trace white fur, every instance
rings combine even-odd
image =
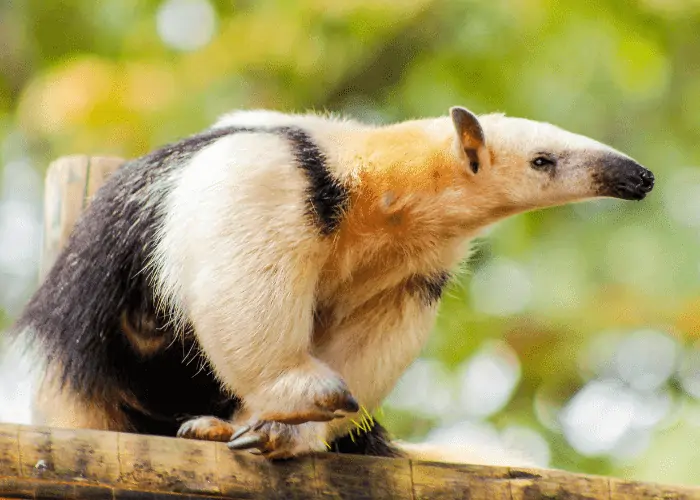
[[[219,140],[195,156],[185,170],[170,198],[156,260],[160,264],[160,295],[176,298],[175,303],[191,318],[203,348],[211,360],[218,376],[250,405],[259,404],[259,411],[292,409],[303,397],[301,383],[307,371],[315,375],[322,384],[329,372],[308,355],[313,316],[314,293],[320,267],[327,251],[306,222],[305,179],[290,157],[289,145],[281,138],[267,134],[236,134]]]

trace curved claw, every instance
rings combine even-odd
[[[190,431],[192,427],[192,423],[188,422],[184,424],[177,430],[176,437],[180,438],[183,437],[187,436],[187,435]]]
[[[265,443],[265,439],[259,435],[252,435],[250,436],[242,436],[232,440],[227,443],[228,448],[234,450],[242,450],[250,448],[254,448],[261,444]]]
[[[230,442],[232,442],[236,440],[240,437],[248,432],[252,429],[252,425],[246,425],[241,428],[232,435],[229,441]]]

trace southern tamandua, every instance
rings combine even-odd
[[[37,397],[37,423],[61,427],[93,428],[226,441],[231,448],[252,448],[272,459],[331,449],[339,452],[394,456],[404,453],[379,424],[350,439],[350,418],[362,407],[372,413],[423,348],[434,321],[443,289],[480,230],[501,219],[521,212],[597,197],[642,200],[654,185],[654,175],[627,156],[599,142],[544,123],[492,113],[478,117],[463,107],[453,107],[446,116],[379,126],[323,115],[295,115],[269,111],[239,111],[223,117],[209,129],[124,164],[100,189],[79,220],[68,243],[17,322],[14,330],[29,343],[46,376]]]

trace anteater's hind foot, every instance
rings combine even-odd
[[[226,442],[230,441],[237,429],[233,424],[213,416],[202,416],[184,422],[180,427],[177,433],[177,437],[209,441]]]

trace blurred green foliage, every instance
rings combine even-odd
[[[510,399],[486,419],[498,430],[517,424],[538,432],[550,446],[551,465],[574,470],[669,482],[700,483],[695,464],[700,460],[700,407],[688,389],[699,367],[691,363],[700,330],[700,206],[694,199],[700,195],[700,148],[700,2],[693,0],[611,0],[607,1],[501,0],[482,2],[463,0],[245,0],[212,2],[214,18],[209,40],[190,51],[166,43],[157,22],[166,2],[154,0],[26,0],[0,3],[0,137],[4,164],[21,156],[40,172],[56,156],[77,153],[134,156],[200,129],[231,108],[267,107],[283,110],[327,109],[381,122],[444,114],[450,105],[463,104],[478,113],[497,111],[553,123],[613,145],[655,171],[658,188],[642,203],[601,201],[526,214],[501,223],[480,242],[466,274],[454,284],[443,304],[437,329],[424,357],[438,361],[455,384],[463,365],[490,340],[500,340],[517,355],[520,376]],[[614,365],[616,341],[640,329],[652,329],[673,340],[677,348],[672,373],[653,389],[673,401],[663,418],[645,430],[648,444],[627,458],[615,458],[615,453],[584,454],[567,439],[554,416],[590,380],[622,379]],[[414,412],[386,406],[384,419],[395,435],[418,440],[431,428],[461,418],[456,403],[441,412]],[[512,306],[498,312],[499,296]],[[196,18],[179,31],[197,30]],[[0,310],[0,322],[18,313]],[[522,286],[513,291],[512,272]],[[486,290],[488,297],[475,296],[475,290]]]

